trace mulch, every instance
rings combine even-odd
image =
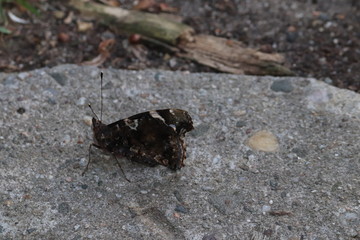
[[[248,46],[267,52],[276,52],[284,54],[286,58],[286,64],[297,76],[314,77],[338,87],[360,92],[360,1],[348,0],[341,1],[333,0],[292,1],[290,5],[288,0],[251,1],[231,0],[209,1],[204,0],[164,1],[138,1],[136,6],[133,1],[126,0],[122,1],[106,1],[120,3],[121,8],[130,9],[146,2],[144,10],[162,14],[167,10],[195,29],[197,33],[209,34],[242,41]],[[0,34],[0,70],[4,72],[25,71],[43,67],[50,67],[66,63],[85,64],[126,69],[141,69],[150,68],[196,72],[216,72],[216,70],[176,56],[171,52],[153,45],[135,41],[132,37],[120,35],[103,25],[85,17],[67,5],[67,1],[34,1],[28,1],[39,10],[40,15],[36,16],[14,4],[8,3],[3,5],[5,13],[10,12],[30,23],[25,24],[17,23],[8,18],[8,23],[3,25],[13,32],[9,34]],[[104,55],[101,48],[105,48],[108,54]]]

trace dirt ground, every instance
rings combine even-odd
[[[174,14],[181,16],[183,21],[195,29],[197,33],[201,33],[224,37],[244,42],[247,46],[259,49],[265,52],[277,52],[286,55],[286,65],[299,76],[314,77],[336,86],[360,92],[360,1],[354,0],[277,0],[259,1],[237,0],[186,0],[180,1],[169,0],[160,2],[173,10],[178,10]],[[34,0],[30,2],[42,13],[38,16],[30,14],[14,4],[4,4],[4,10],[30,22],[26,24],[16,23],[10,20],[5,26],[13,32],[9,34],[0,34],[0,70],[7,72],[29,70],[47,66],[49,67],[65,63],[80,63],[93,60],[99,55],[98,47],[100,43],[106,39],[116,39],[110,55],[100,66],[117,68],[134,69],[154,68],[172,70],[180,70],[194,72],[215,72],[215,70],[184,59],[179,58],[168,52],[153,46],[138,44],[130,44],[127,36],[119,36],[105,26],[82,16],[75,10],[69,7],[66,1],[58,1]],[[127,9],[133,8],[140,1],[119,0],[120,7]],[[159,11],[157,6],[147,10]]]

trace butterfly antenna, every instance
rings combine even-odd
[[[103,72],[100,73],[101,81],[101,89],[100,87],[101,93],[101,106],[100,117],[100,121],[102,121],[103,104],[103,96],[102,92],[103,88]]]
[[[90,103],[89,105],[88,103],[88,105],[92,112],[94,116],[95,116],[98,121],[99,119],[98,117],[92,108]]]

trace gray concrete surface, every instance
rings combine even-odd
[[[359,142],[360,96],[350,91],[337,89],[312,79],[241,76],[218,74],[193,74],[152,70],[138,72],[104,69],[104,122],[109,123],[145,110],[174,107],[188,110],[192,116],[196,130],[187,135],[188,157],[185,168],[175,173],[162,166],[151,168],[121,159],[122,166],[131,182],[125,181],[114,160],[95,148],[92,152],[93,163],[84,177],[80,175],[87,161],[88,147],[91,142],[91,130],[88,122],[92,115],[87,106],[88,101],[99,115],[100,91],[99,68],[64,65],[16,74],[0,74],[0,239],[218,239],[360,239],[360,209]],[[256,139],[249,145],[251,137],[265,131],[272,141]]]

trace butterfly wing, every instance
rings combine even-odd
[[[178,109],[163,109],[141,113],[113,123],[107,126],[111,135],[108,139],[112,139],[107,148],[112,154],[124,156],[133,161],[152,166],[160,164],[175,170],[179,169],[184,166],[184,161],[186,157],[186,147],[183,139],[185,135],[185,133],[193,129],[191,118],[186,111]]]

